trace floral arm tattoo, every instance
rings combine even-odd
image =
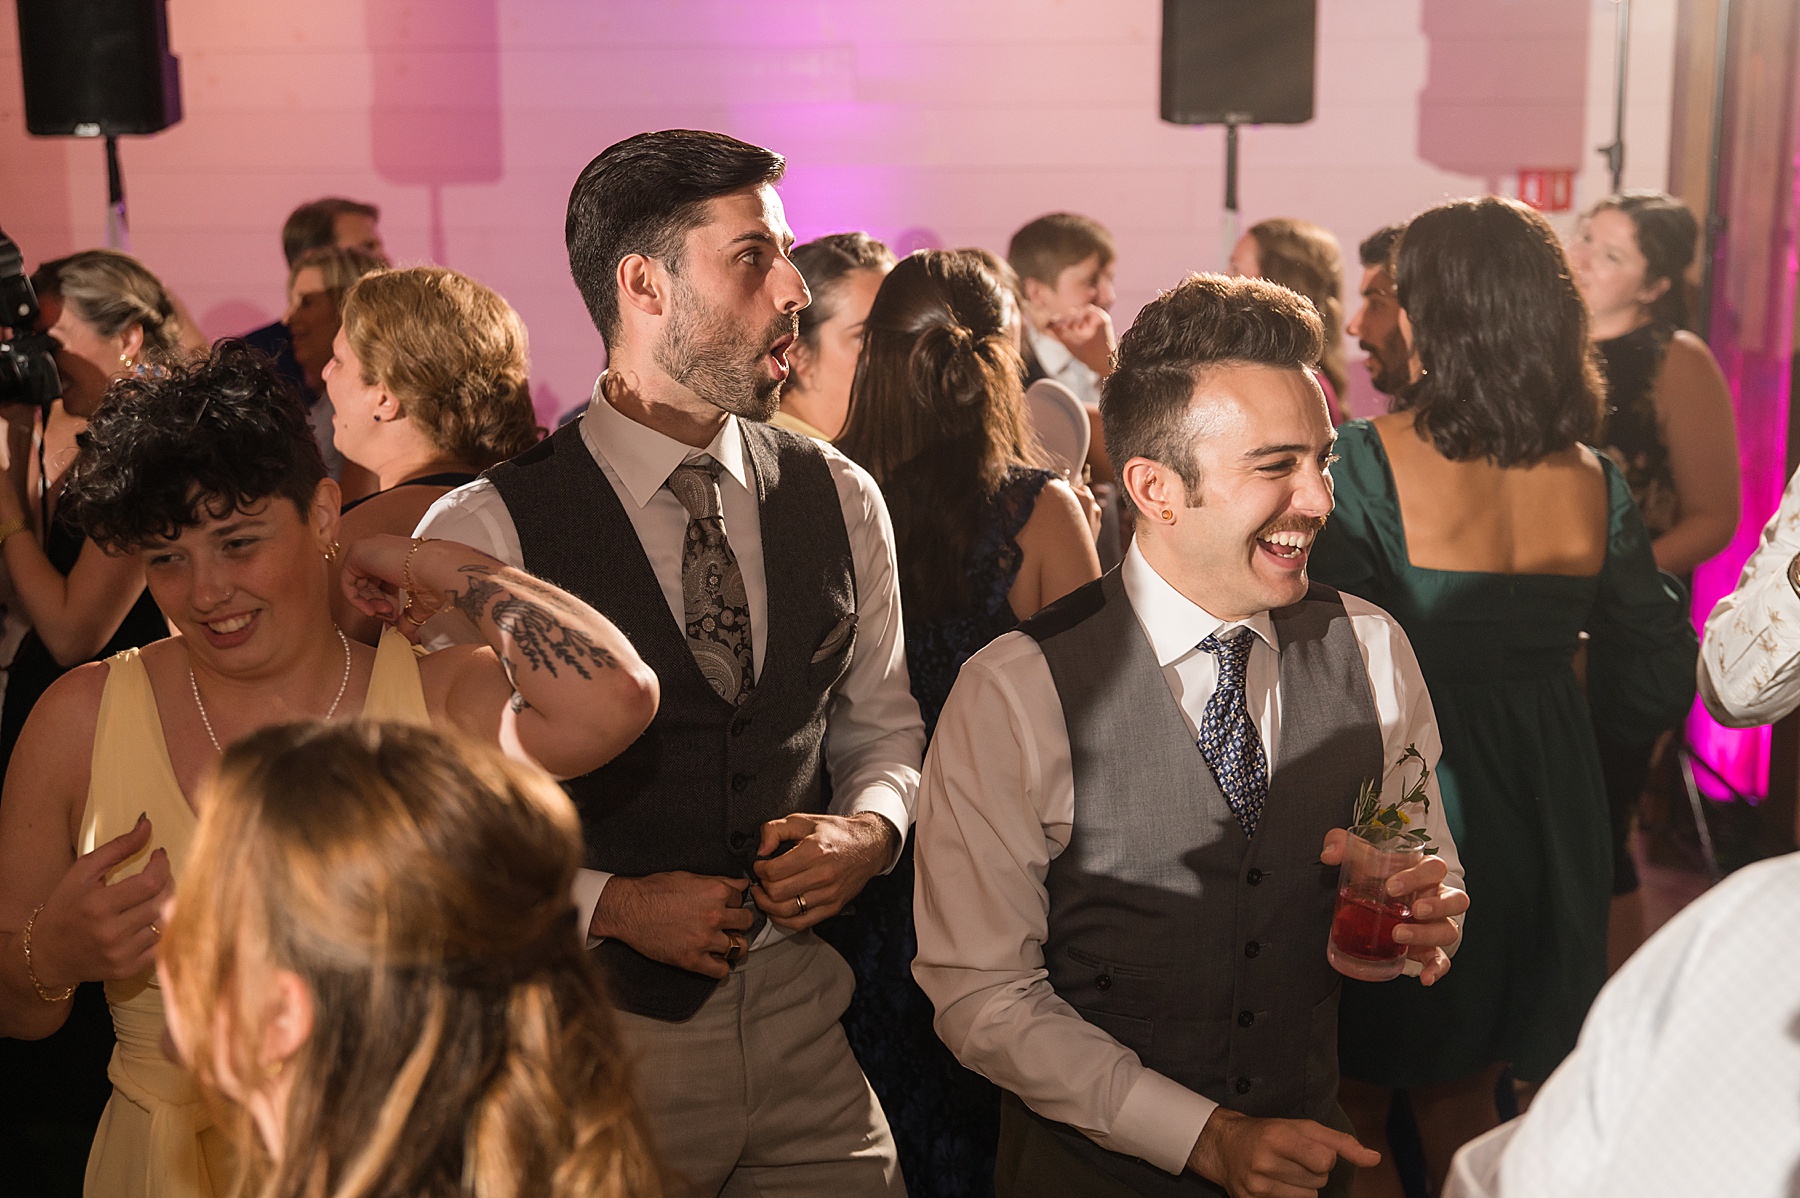
[[[544,671],[557,678],[561,668],[571,669],[584,680],[593,678],[593,671],[616,667],[616,657],[575,625],[580,617],[557,594],[540,592],[535,585],[495,579],[496,569],[483,563],[460,566],[459,572],[468,579],[466,589],[449,593],[452,605],[479,628],[484,616],[518,652],[523,662],[515,662],[511,654],[503,650],[499,655],[515,693],[510,703],[515,714],[532,706],[517,689],[516,672],[520,667]]]

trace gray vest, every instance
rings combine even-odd
[[[1115,570],[1020,626],[1041,645],[1065,713],[1072,758],[1075,804],[1071,842],[1048,869],[1049,915],[1045,960],[1053,989],[1085,1018],[1137,1053],[1146,1066],[1231,1109],[1253,1116],[1328,1119],[1336,1104],[1338,976],[1325,959],[1338,870],[1317,860],[1327,831],[1348,825],[1359,785],[1383,772],[1383,746],[1369,678],[1338,593],[1316,583],[1302,602],[1270,613],[1280,650],[1281,733],[1266,802],[1254,839],[1245,837],[1198,749]],[[1177,1179],[1141,1161],[1106,1151],[1072,1128],[1053,1125],[1072,1147],[1143,1194],[1219,1193],[1192,1173]]]
[[[766,644],[762,668],[749,698],[737,709],[720,698],[701,674],[620,501],[572,423],[524,454],[487,472],[517,526],[526,570],[559,584],[596,608],[620,628],[660,680],[661,702],[649,729],[610,764],[565,784],[582,817],[587,867],[630,876],[681,870],[713,876],[749,877],[762,823],[796,812],[824,812],[821,749],[829,697],[850,663],[855,637],[855,577],[840,501],[825,457],[807,437],[746,421],[743,425],[758,496],[767,591]],[[595,949],[621,1009],[671,1022],[692,1017],[717,985],[711,978],[651,960],[616,940]]]

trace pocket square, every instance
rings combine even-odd
[[[856,616],[852,614],[844,617],[827,633],[811,657],[811,662],[815,664],[834,656],[848,644],[854,636],[856,628]]]

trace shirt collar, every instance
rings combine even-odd
[[[1048,375],[1055,376],[1060,375],[1074,359],[1074,355],[1065,344],[1053,335],[1041,331],[1027,323],[1025,331],[1040,366]]]
[[[1227,621],[1215,617],[1177,591],[1145,560],[1135,539],[1121,565],[1121,579],[1127,596],[1155,652],[1159,666],[1167,666],[1192,653],[1208,635],[1219,635],[1239,627],[1248,628],[1272,649],[1279,649],[1269,612],[1263,611],[1243,620]]]
[[[719,462],[724,472],[747,491],[754,494],[742,432],[736,415],[728,414],[718,434],[709,445],[699,450],[639,423],[619,411],[604,397],[601,375],[581,424],[581,437],[591,453],[611,466],[638,508],[646,507],[679,464],[704,452]]]

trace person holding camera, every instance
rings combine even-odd
[[[0,486],[0,551],[19,603],[32,626],[12,660],[0,716],[0,768],[9,761],[18,735],[38,698],[66,669],[165,637],[168,629],[146,591],[142,568],[134,558],[109,556],[58,517],[57,507],[65,475],[76,457],[75,437],[101,403],[112,381],[138,370],[152,369],[180,355],[182,326],[171,297],[157,277],[133,257],[113,250],[95,249],[46,263],[39,272],[61,386],[61,400],[44,412],[42,429],[35,425],[41,410],[16,403],[0,410],[15,455],[24,450],[30,460],[23,494],[14,486]],[[41,454],[29,455],[34,440]]]

